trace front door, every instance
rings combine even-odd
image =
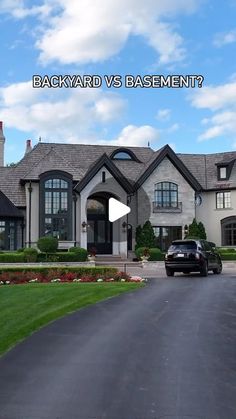
[[[87,248],[89,252],[91,248],[95,248],[97,254],[112,254],[112,223],[108,219],[108,200],[105,198],[98,197],[88,198],[87,209]]]

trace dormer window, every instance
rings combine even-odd
[[[119,148],[112,152],[111,156],[109,157],[113,160],[131,161],[133,161],[140,162],[140,161],[133,152],[129,149],[123,148]]]
[[[222,161],[218,163],[216,163],[217,169],[217,177],[218,181],[229,180],[230,178],[231,172],[234,165],[235,159],[232,159],[232,160],[225,162],[227,161]]]
[[[122,151],[124,152],[117,152],[113,157],[113,159],[118,160],[132,160],[132,158],[129,153]]]
[[[227,168],[225,167],[220,167],[219,170],[219,178],[223,180],[227,178]]]

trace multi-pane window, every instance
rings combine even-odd
[[[182,239],[182,227],[180,226],[154,226],[153,228],[156,239],[156,246],[160,248],[162,250],[167,250],[169,246],[173,240]]]
[[[236,217],[230,217],[226,218],[228,219],[222,220],[222,245],[225,246],[235,246],[236,244]]]
[[[218,209],[231,208],[231,193],[229,192],[217,192],[216,195],[216,208]]]
[[[68,225],[69,219],[68,215],[69,197],[69,183],[65,180],[58,178],[52,178],[44,181],[44,210],[43,233],[45,235],[51,235],[58,238],[60,240],[68,240]]]
[[[168,208],[172,207],[177,208],[178,206],[178,185],[174,183],[170,182],[161,182],[155,185],[154,197],[155,205],[157,207]]]

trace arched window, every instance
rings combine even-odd
[[[221,219],[222,233],[222,245],[225,246],[236,246],[236,217],[228,217],[222,220]]]
[[[174,183],[170,182],[160,182],[155,185],[154,198],[155,207],[166,208],[177,208],[178,206],[178,185]]]
[[[110,157],[114,160],[128,160],[133,161],[140,162],[136,156],[131,150],[124,148],[120,148],[114,151],[113,151]]]
[[[72,218],[71,214],[72,210],[72,181],[71,177],[63,172],[49,172],[41,176],[40,181],[40,236],[51,236],[56,237],[60,240],[71,240],[71,235],[72,227],[71,223]]]

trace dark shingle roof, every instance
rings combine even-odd
[[[112,153],[120,148],[119,146],[75,144],[47,143],[39,143],[14,167],[6,167],[0,168],[0,189],[12,202],[16,206],[21,207],[25,207],[25,186],[19,181],[37,181],[41,173],[50,170],[62,170],[71,174],[75,183],[80,182],[97,161],[106,153],[109,158]],[[236,152],[229,152],[227,153],[218,153],[209,155],[199,154],[177,154],[177,156],[196,179],[203,189],[217,189],[221,183],[217,181],[217,168],[216,164],[220,162],[228,162],[236,159]],[[132,184],[138,184],[137,182],[146,171],[162,153],[166,146],[156,151],[148,147],[128,147],[135,155],[140,162],[120,160],[113,160],[114,164],[128,181]],[[236,187],[236,165],[235,163],[228,183],[229,187]]]
[[[15,207],[15,206],[6,196],[1,190],[0,193],[0,217],[12,217],[16,218],[23,217],[23,215],[19,209]]]

